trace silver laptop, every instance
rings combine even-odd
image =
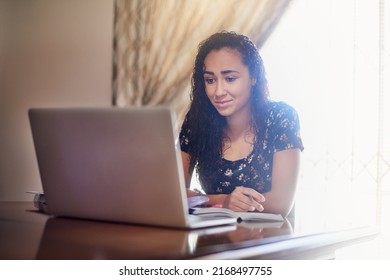
[[[180,151],[175,114],[169,107],[144,107],[112,108],[77,108],[29,109],[29,117],[44,194],[49,212],[54,215],[99,220],[182,228],[196,228],[235,223],[236,219],[228,218],[216,219],[189,215],[186,196]]]

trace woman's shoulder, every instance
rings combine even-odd
[[[266,118],[269,121],[274,121],[280,119],[294,119],[298,118],[298,116],[297,112],[294,107],[287,103],[283,101],[270,101],[268,105],[268,108]]]
[[[300,134],[300,123],[298,114],[296,110],[290,105],[284,102],[280,101],[281,102],[274,102],[270,103],[269,116],[266,123],[269,134],[269,139],[273,139],[273,148],[275,152],[293,148],[299,148],[300,150],[304,150],[302,140]]]
[[[295,111],[295,108],[289,104],[283,101],[269,101],[269,106],[268,104],[269,112],[272,113],[277,113],[282,112]]]

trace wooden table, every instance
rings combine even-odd
[[[333,258],[336,250],[343,247],[374,238],[378,231],[370,226],[318,232],[301,232],[295,229],[288,220],[279,227],[270,227],[259,224],[244,224],[195,230],[185,230],[133,225],[54,217],[38,212],[30,202],[0,202],[0,259],[16,260],[21,259],[72,259],[76,260],[85,259],[222,259],[326,259]]]

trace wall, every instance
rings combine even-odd
[[[42,190],[28,121],[27,112],[30,107],[97,106],[109,106],[111,102],[112,56],[112,39],[114,8],[113,0],[9,0],[0,0],[0,201],[16,201],[31,200],[32,196],[24,192],[28,190]]]

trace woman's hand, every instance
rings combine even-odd
[[[265,210],[261,203],[265,202],[265,198],[263,195],[251,188],[244,187],[236,187],[234,191],[230,195],[226,195],[225,199],[223,203],[223,207],[230,209],[234,211],[256,211],[254,210],[261,211]]]

